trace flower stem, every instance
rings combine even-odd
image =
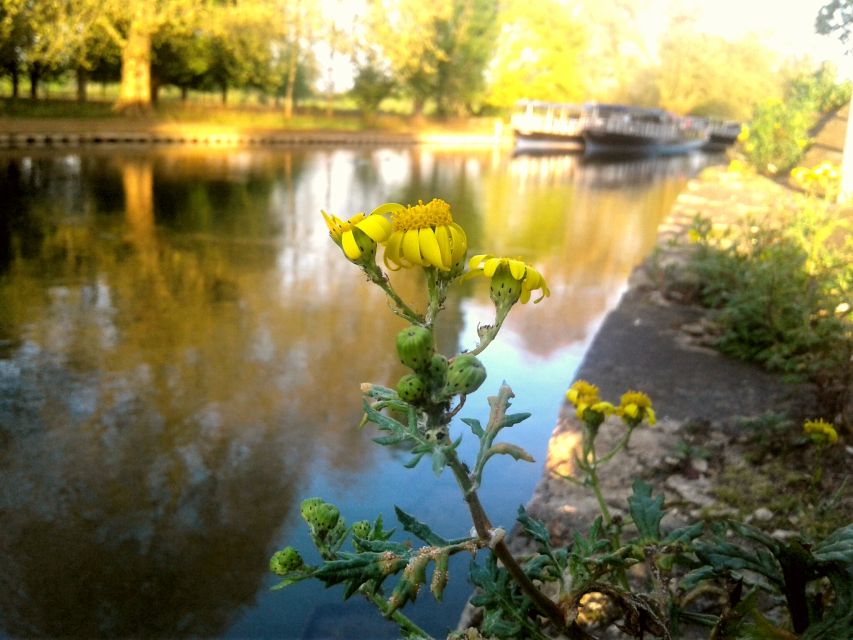
[[[380,611],[386,617],[390,617],[398,626],[403,631],[410,635],[414,635],[420,638],[432,640],[430,635],[399,610],[394,611],[388,616],[389,606],[385,599],[374,592],[362,590],[362,592]]]
[[[411,323],[416,324],[423,325],[425,321],[423,316],[412,310],[400,297],[392,287],[386,274],[381,271],[378,266],[373,265],[376,268],[365,268],[364,270],[370,281],[382,288],[393,304],[391,308],[393,312]]]
[[[567,627],[564,614],[556,603],[542,593],[526,575],[509,550],[506,544],[501,540],[494,545],[493,552],[519,586],[531,600],[540,613],[549,619],[559,631],[566,633],[569,638],[580,639],[587,635],[573,623]],[[478,537],[483,540],[490,540],[492,527],[465,467],[458,458],[455,451],[448,451],[447,456],[448,463],[465,497]]]

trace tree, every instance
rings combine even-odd
[[[758,98],[781,98],[782,84],[774,70],[777,57],[751,36],[737,41],[729,41],[721,37],[697,32],[690,26],[671,28],[660,43],[660,64],[655,74],[659,105],[674,112],[744,120],[750,116]]]
[[[210,5],[210,0],[199,2],[192,0],[110,0],[99,14],[97,23],[114,41],[121,51],[121,78],[118,99],[114,107],[117,111],[135,113],[147,111],[150,107],[152,99],[151,84],[152,40],[159,30],[167,26],[174,31],[191,28],[192,20],[199,12],[205,12]]]
[[[501,11],[499,31],[495,47],[495,54],[487,71],[489,86],[487,100],[491,105],[501,108],[510,107],[522,98],[561,102],[581,101],[586,97],[587,81],[581,59],[587,43],[586,31],[563,4],[552,0],[531,3],[524,0],[510,0]]]
[[[484,71],[492,55],[493,42],[497,32],[497,0],[439,0],[427,4],[419,0],[374,0],[371,4],[368,19],[368,30],[372,41],[377,43],[388,62],[401,89],[413,102],[413,111],[416,118],[421,115],[428,100],[433,100],[440,114],[465,110],[484,88]]]
[[[471,110],[472,103],[482,95],[485,84],[484,70],[494,54],[494,42],[498,29],[498,0],[454,0],[449,19],[440,19],[436,25],[439,50],[445,54],[438,59],[435,92],[434,96],[438,114],[444,116],[453,112],[461,114]]]
[[[848,46],[847,55],[853,54],[853,49],[850,45],[850,37],[853,30],[853,0],[832,0],[820,9],[816,18],[815,27],[817,33],[825,35],[835,35],[844,44]],[[853,197],[853,129],[850,125],[848,119],[841,170],[841,185],[839,195],[839,201],[846,201]],[[848,108],[848,113],[853,113],[853,92]]]

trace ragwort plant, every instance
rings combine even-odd
[[[410,323],[396,337],[399,360],[411,370],[392,387],[362,383],[364,419],[380,432],[375,440],[379,445],[405,447],[411,453],[407,468],[429,459],[436,475],[450,469],[470,512],[473,530],[463,538],[446,538],[398,507],[395,513],[403,529],[421,542],[396,541],[379,517],[349,524],[337,507],[317,497],[302,501],[300,510],[322,562],[309,566],[291,546],[274,553],[269,568],[282,578],[275,590],[312,577],[328,586],[343,585],[345,599],[358,593],[376,606],[382,615],[397,623],[404,638],[428,638],[428,634],[402,612],[424,586],[439,600],[447,583],[449,556],[461,553],[486,556],[482,563],[472,559],[468,576],[476,591],[470,602],[484,611],[480,627],[450,634],[459,638],[595,638],[584,618],[589,593],[604,597],[617,613],[608,619],[631,637],[675,637],[684,625],[705,624],[713,638],[741,637],[729,634],[756,627],[783,630],[785,625],[809,638],[820,638],[822,628],[851,628],[853,606],[853,526],[840,530],[818,545],[799,540],[783,544],[745,525],[696,523],[666,533],[661,524],[666,511],[662,495],[653,495],[651,486],[636,480],[628,505],[629,518],[612,517],[600,487],[600,472],[620,453],[627,452],[633,431],[656,421],[650,398],[641,392],[627,391],[617,405],[601,400],[596,386],[577,380],[566,394],[576,409],[583,440],[575,461],[580,474],[565,479],[591,489],[602,513],[588,530],[576,532],[569,546],[553,545],[548,529],[519,507],[517,520],[521,531],[535,543],[536,552],[516,559],[505,542],[505,530],[491,522],[478,497],[487,463],[497,454],[532,462],[521,446],[496,441],[500,432],[523,422],[530,414],[508,412],[513,393],[505,382],[489,400],[490,412],[486,425],[473,418],[460,418],[479,442],[476,458],[470,466],[458,457],[461,436],[452,432],[467,397],[486,381],[486,371],[477,356],[494,340],[512,307],[538,293],[537,303],[550,293],[542,274],[523,261],[483,254],[466,261],[467,242],[464,230],[453,221],[448,204],[438,199],[412,206],[385,203],[367,215],[360,213],[345,221],[324,213],[331,237],[350,261],[387,294],[392,311]],[[465,277],[488,277],[495,310],[494,323],[478,327],[478,345],[449,358],[435,350],[432,327],[452,286]],[[424,269],[427,277],[426,312],[417,313],[398,295],[375,258],[379,244],[384,245],[385,268]],[[600,430],[616,421],[624,431],[612,449],[601,452],[595,443]],[[789,612],[778,625],[759,612],[759,603],[766,606],[766,592],[772,602],[785,601]],[[640,580],[628,571],[633,564],[646,567]]]

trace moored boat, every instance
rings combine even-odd
[[[578,151],[584,149],[583,131],[586,124],[587,113],[582,105],[542,102],[544,101],[520,101],[511,119],[511,125],[513,130],[516,150],[522,152],[551,150]]]
[[[704,121],[688,117],[681,117],[659,109],[644,109],[631,107],[620,113],[612,112],[605,116],[589,120],[583,132],[586,155],[597,155],[631,156],[640,155],[669,155],[685,153],[702,148],[709,141],[709,129]]]

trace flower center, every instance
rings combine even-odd
[[[450,210],[450,205],[441,199],[434,199],[425,205],[420,199],[417,205],[407,207],[393,212],[392,215],[393,231],[403,231],[449,225],[453,222]]]

